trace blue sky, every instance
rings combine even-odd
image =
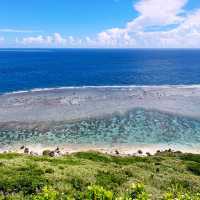
[[[200,48],[200,0],[21,0],[17,1],[9,0],[1,0],[0,4],[0,47],[84,47],[100,47],[113,48],[117,47],[126,48],[194,48]]]
[[[132,5],[132,0],[88,0],[27,0],[14,1],[12,0],[1,0],[0,13],[1,25],[0,23],[1,28],[6,28],[4,27],[20,29],[42,30],[46,33],[59,32],[63,34],[67,34],[79,36],[84,36],[94,34],[103,30],[110,28],[114,26],[123,26],[127,21],[132,19],[136,13],[133,12]]]

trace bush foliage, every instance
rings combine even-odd
[[[173,153],[160,153],[154,156],[142,157],[129,156],[129,157],[112,156],[94,152],[84,152],[75,154],[53,158],[48,156],[38,156],[11,154],[0,154],[0,200],[90,200],[200,200],[200,155]]]

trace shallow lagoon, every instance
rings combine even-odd
[[[102,118],[90,119],[73,122],[52,122],[42,127],[35,125],[31,128],[27,126],[20,128],[18,124],[15,129],[13,127],[8,129],[1,127],[0,141],[1,147],[20,145],[24,144],[27,145],[40,144],[44,146],[51,146],[71,144],[106,146],[127,145],[141,145],[149,144],[178,145],[176,146],[184,145],[189,147],[200,144],[200,121],[190,118],[177,116],[155,111],[140,109],[135,109],[123,114],[116,113],[112,115]]]

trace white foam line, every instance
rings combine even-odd
[[[15,94],[20,94],[34,92],[50,91],[55,90],[73,89],[93,89],[110,88],[144,88],[155,88],[159,89],[159,88],[163,89],[168,88],[186,88],[184,89],[191,88],[200,88],[200,84],[195,84],[191,85],[125,85],[117,85],[97,86],[70,86],[62,87],[44,88],[36,88],[28,90],[15,91],[11,92],[3,93],[4,95]]]

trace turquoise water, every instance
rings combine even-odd
[[[136,109],[122,115],[117,113],[103,118],[95,119],[89,119],[70,123],[60,122],[48,124],[46,128],[41,129],[37,127],[27,128],[9,128],[1,127],[0,132],[0,143],[1,147],[22,144],[30,144],[53,145],[71,144],[108,145],[107,146],[121,144],[127,145],[138,144],[162,144],[183,145],[187,145],[189,146],[200,143],[200,121],[193,119],[168,114],[156,111],[149,111],[141,109]]]

